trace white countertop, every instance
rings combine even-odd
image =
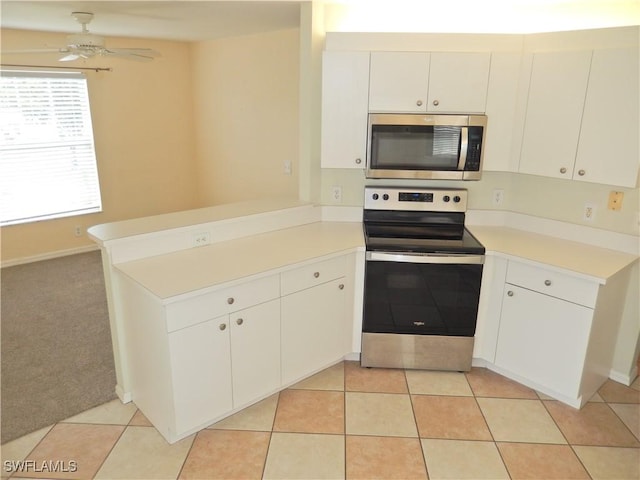
[[[299,226],[184,250],[114,265],[116,269],[132,278],[162,300],[266,272],[276,270],[324,256],[339,254],[351,250],[364,249],[364,241],[362,224],[357,222],[317,222]]]
[[[638,259],[636,255],[539,234],[500,226],[467,226],[468,230],[485,246],[486,252],[527,260],[570,271],[597,281],[602,284],[613,275]]]

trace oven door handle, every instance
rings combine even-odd
[[[422,254],[418,255],[414,254],[394,253],[372,252],[366,252],[365,257],[367,261],[378,261],[395,262],[414,263],[437,264],[484,264],[484,255],[454,254]]]

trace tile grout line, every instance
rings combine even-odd
[[[426,457],[422,442],[422,438],[420,434],[420,431],[416,416],[415,410],[413,402],[413,397],[406,373],[406,369],[403,369],[403,374],[404,376],[410,403],[416,429],[418,442],[425,471],[426,477],[428,480],[430,477]]]

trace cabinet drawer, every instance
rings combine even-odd
[[[570,275],[548,270],[533,266],[515,262],[509,262],[506,279],[507,283],[518,285],[525,288],[592,308],[595,308],[599,285],[595,282],[574,277]]]
[[[286,272],[281,274],[281,288],[283,296],[298,291],[342,277],[346,275],[346,264],[345,257],[338,257],[327,260],[318,262]]]
[[[278,275],[274,275],[238,285],[167,305],[167,331],[171,332],[183,328],[236,311],[280,297],[279,280]]]

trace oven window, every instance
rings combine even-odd
[[[363,331],[373,333],[394,333],[463,336],[474,336],[476,323],[483,265],[427,264],[397,262],[367,261],[365,277]]]
[[[371,140],[371,160],[370,165],[373,169],[418,170],[457,170],[460,152],[461,127],[451,126],[424,126],[372,125]]]

